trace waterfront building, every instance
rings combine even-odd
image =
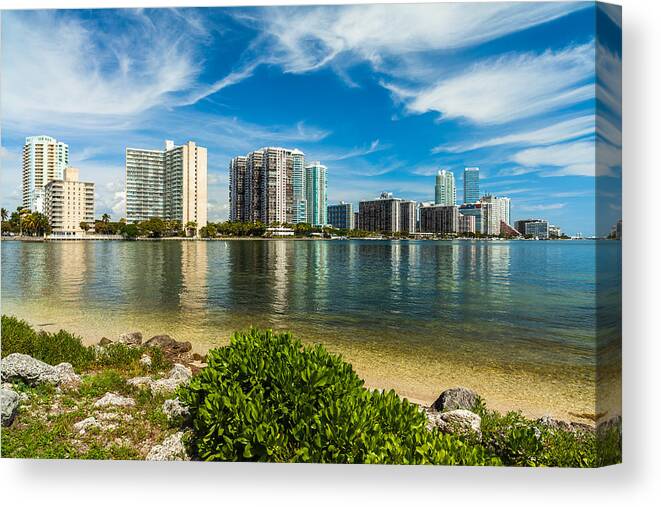
[[[465,216],[470,216],[474,218],[474,233],[483,233],[482,227],[483,217],[482,205],[479,201],[474,203],[465,203],[459,206],[458,210],[460,215]]]
[[[384,192],[378,199],[359,202],[359,220],[360,228],[367,231],[379,232],[390,234],[398,232],[407,234],[411,234],[415,232],[415,215],[416,203],[413,201],[406,201],[399,198],[393,197],[392,193]]]
[[[353,205],[354,204],[342,201],[339,204],[329,205],[327,209],[327,213],[328,223],[335,228],[349,230],[354,229],[354,216]]]
[[[500,208],[495,202],[483,201],[481,204],[482,216],[481,221],[482,233],[489,236],[495,236],[500,234],[500,227],[501,217]]]
[[[81,221],[93,226],[94,222],[95,194],[95,183],[79,181],[79,169],[69,167],[64,169],[62,178],[49,181],[46,185],[44,196],[44,211],[49,221],[53,235],[75,236],[81,234],[84,230],[80,227]]]
[[[314,226],[323,226],[328,223],[327,216],[327,168],[318,161],[305,167],[305,186],[307,206],[307,222]]]
[[[34,212],[44,213],[44,206],[45,188],[50,180],[62,180],[64,176],[64,170],[69,164],[69,146],[49,136],[40,135],[27,137],[23,148],[22,159],[22,206]]]
[[[359,215],[360,215],[359,211],[355,211],[354,214],[354,228],[357,229],[361,229],[361,227],[359,221]]]
[[[310,165],[312,174],[308,175],[308,169],[305,165],[305,154],[299,150],[277,147],[265,147],[253,151],[244,156],[234,157],[230,163],[230,186],[229,199],[231,219],[241,221],[260,221],[267,224],[280,223],[302,223],[315,219],[321,226],[326,217],[326,168],[319,163]],[[310,196],[315,199],[316,210],[311,208]]]
[[[468,167],[464,169],[463,181],[464,193],[464,203],[473,203],[478,201],[480,196],[479,175],[479,167]]]
[[[549,225],[548,221],[541,219],[525,219],[523,220],[519,220],[515,222],[515,228],[521,235],[530,236],[540,239],[549,239]]]
[[[230,161],[229,168],[229,220],[234,221],[248,221],[249,206],[248,206],[245,198],[246,194],[245,188],[246,184],[246,156],[237,156]]]
[[[457,232],[461,234],[474,233],[476,232],[476,217],[471,215],[465,215],[458,212],[458,227]]]
[[[185,145],[177,146],[171,141],[165,141],[165,150],[151,150],[130,148],[126,148],[126,209],[128,222],[138,222],[155,218],[178,221],[184,226],[190,222],[194,222],[198,230],[207,224],[207,148],[197,146],[195,142],[189,141]]]
[[[511,206],[511,199],[507,197],[500,197],[494,196],[490,194],[486,194],[479,200],[482,202],[493,203],[497,214],[498,212],[499,220],[509,225],[510,224]]]
[[[551,237],[558,238],[562,236],[562,232],[560,227],[556,225],[549,224],[548,228],[549,232],[549,237]]]
[[[459,229],[459,215],[457,206],[434,205],[432,206],[422,206],[420,209],[420,232],[424,233],[445,234],[457,233]]]
[[[456,204],[456,189],[454,175],[451,171],[445,170],[440,170],[436,176],[435,191],[435,204],[438,205],[450,206]]]
[[[304,223],[307,221],[308,209],[307,205],[306,182],[305,156],[302,151],[295,149],[291,151],[292,181],[292,200],[293,204],[292,223]]]

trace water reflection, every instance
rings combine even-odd
[[[2,300],[15,308],[30,302],[56,307],[73,319],[91,319],[95,311],[118,323],[147,315],[199,335],[215,329],[238,329],[252,325],[291,329],[330,340],[368,340],[374,343],[434,347],[479,354],[560,362],[594,361],[595,303],[594,243],[457,241],[453,242],[407,241],[281,241],[147,242],[89,242],[35,243],[7,242],[2,244]],[[618,312],[617,302],[604,301]]]

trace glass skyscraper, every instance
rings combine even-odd
[[[440,170],[436,176],[435,193],[435,205],[452,206],[456,204],[456,189],[454,175],[451,171],[445,170]]]
[[[479,167],[467,167],[464,171],[464,203],[473,203],[478,202],[480,198],[479,177]]]
[[[307,205],[307,222],[315,226],[320,226],[327,225],[327,168],[319,162],[316,162],[307,166],[305,171],[306,181],[305,185]]]

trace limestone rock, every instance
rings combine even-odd
[[[180,460],[189,461],[190,457],[188,456],[186,448],[183,442],[184,432],[177,432],[164,440],[161,444],[154,446],[149,452],[146,458],[147,460],[156,461],[171,461]]]
[[[102,337],[100,341],[98,343],[99,346],[103,346],[102,347],[110,344],[114,342],[113,341],[105,337]]]
[[[178,398],[173,399],[168,399],[163,403],[162,410],[169,422],[173,422],[180,418],[186,419],[189,415],[189,411],[188,407],[181,402]]]
[[[127,380],[127,383],[134,386],[139,387],[147,387],[151,390],[151,385],[154,381],[150,377],[144,376],[140,376],[142,377],[135,377]]]
[[[465,435],[474,435],[481,439],[481,417],[470,411],[462,409],[457,409],[449,411],[432,413],[428,416],[432,425],[438,427],[443,433],[447,433]]]
[[[148,368],[151,367],[152,363],[152,360],[150,356],[145,354],[143,354],[139,360],[140,364]]]
[[[479,397],[477,393],[470,389],[462,387],[455,387],[443,391],[437,400],[433,403],[432,408],[439,412],[461,409],[466,410],[472,410],[477,402],[479,401]]]
[[[6,389],[3,387],[0,391],[1,421],[2,426],[10,426],[12,423],[17,413],[19,405],[19,394],[10,389]]]
[[[85,434],[88,429],[101,427],[100,426],[95,417],[89,417],[74,424],[73,427],[74,431],[82,435]]]
[[[121,407],[130,406],[134,406],[135,402],[132,398],[126,397],[110,392],[108,392],[101,398],[94,403],[94,407],[100,408],[98,407],[117,406]]]
[[[117,341],[120,343],[132,346],[138,346],[142,344],[142,332],[131,332],[129,333],[125,333],[120,335]]]
[[[32,386],[47,382],[59,385],[76,385],[80,382],[80,378],[73,370],[72,366],[68,363],[62,363],[56,366],[49,365],[28,355],[19,353],[13,353],[2,359],[1,370],[2,381],[6,381],[21,380]]]
[[[189,381],[192,377],[192,373],[191,369],[181,364],[176,363],[170,371],[168,375],[169,378],[184,381]]]

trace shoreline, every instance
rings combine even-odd
[[[341,356],[350,363],[369,389],[393,390],[400,396],[421,406],[430,406],[441,392],[448,388],[460,386],[471,388],[481,394],[489,408],[504,413],[511,411],[521,412],[524,416],[535,419],[547,416],[570,422],[595,425],[597,415],[595,411],[597,386],[567,385],[558,387],[558,383],[552,375],[524,369],[508,369],[476,361],[472,363],[455,359],[446,359],[442,363],[420,364],[419,372],[410,368],[411,359],[382,352],[376,354],[372,350],[348,349],[340,343],[331,343],[318,339],[307,339],[294,332],[306,345],[321,344],[328,350]],[[83,328],[64,321],[55,322],[14,314],[37,329],[52,332],[65,329],[78,335],[85,345],[95,345],[103,336],[115,340],[119,334],[141,331],[147,340],[151,335],[168,334],[177,340],[190,341],[192,348],[191,353],[205,355],[210,349],[227,345],[231,332],[218,330],[224,338],[203,344],[187,335],[148,325],[114,329]],[[593,392],[589,397],[593,403],[568,403],[569,399],[557,399],[559,395],[569,396],[570,391],[587,392]],[[620,411],[608,411],[606,418],[621,415]],[[430,369],[438,373],[433,377],[427,376]]]

